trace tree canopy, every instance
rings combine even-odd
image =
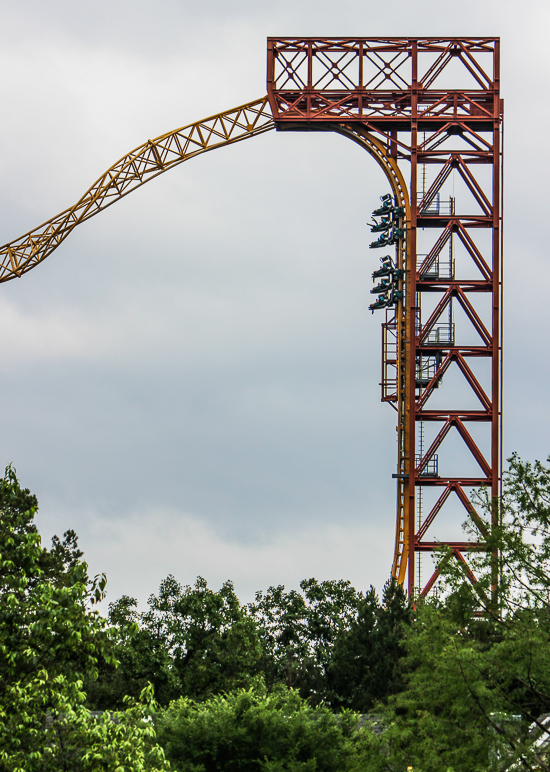
[[[6,470],[0,489],[0,772],[160,772],[170,768],[184,772],[279,772],[420,770],[424,772],[475,772],[489,770],[550,770],[546,752],[550,739],[550,468],[539,462],[525,464],[517,456],[511,457],[502,500],[491,501],[479,490],[464,528],[474,544],[485,540],[485,549],[472,549],[467,558],[476,582],[444,547],[435,555],[441,574],[440,593],[410,603],[402,589],[390,580],[379,597],[372,587],[364,594],[343,580],[304,580],[296,590],[279,585],[257,593],[254,603],[241,604],[230,581],[215,591],[200,576],[191,587],[168,575],[143,611],[128,595],[110,604],[108,620],[100,616],[96,605],[105,597],[106,577],[90,577],[74,530],[53,538],[50,549],[43,547],[35,524],[36,498],[20,485],[12,468]],[[487,525],[496,510],[498,525],[491,530]]]
[[[474,508],[464,527],[475,541],[486,538],[487,550],[472,553],[469,561],[478,581],[472,584],[457,563],[443,549],[438,557],[445,584],[445,593],[417,605],[414,623],[403,630],[405,685],[385,706],[384,752],[378,757],[381,769],[390,757],[392,764],[410,766],[429,772],[447,768],[459,772],[495,768],[548,769],[545,747],[549,738],[546,722],[540,718],[550,711],[550,469],[541,463],[525,463],[513,455],[506,477],[502,500],[490,502],[482,491],[478,493],[476,504],[486,522],[485,526]],[[498,507],[499,523],[490,535],[487,527],[493,507]]]
[[[114,663],[109,630],[105,620],[92,607],[104,597],[105,577],[99,576],[90,580],[73,532],[66,532],[63,542],[55,537],[50,551],[42,547],[34,519],[37,508],[36,498],[26,489],[22,489],[12,468],[8,467],[0,484],[0,703],[0,770],[7,772],[45,772],[69,769],[73,772],[112,771],[124,769],[160,771],[165,768],[162,749],[153,743],[151,728],[143,724],[146,708],[135,706],[115,720],[99,722],[84,707],[83,678],[96,678],[99,659]]]
[[[362,769],[365,753],[358,730],[358,716],[348,711],[337,715],[325,706],[313,706],[301,697],[298,692],[281,685],[269,693],[258,680],[250,689],[237,690],[226,696],[219,695],[202,702],[181,698],[156,714],[156,723],[158,736],[174,769],[178,772],[216,772],[221,769],[230,772],[315,772],[344,772]]]

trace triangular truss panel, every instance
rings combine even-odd
[[[468,283],[470,287],[480,286],[492,280],[491,270],[484,258],[483,253],[472,240],[467,230],[460,221],[456,222],[451,221],[447,226],[437,231],[433,229],[421,233],[418,243],[416,280],[426,288],[432,287],[434,292],[444,282],[451,279],[460,282]]]
[[[434,179],[425,185],[424,180],[428,177],[423,170],[423,186],[417,198],[418,211],[424,216],[448,214],[452,214],[463,219],[477,220],[490,214],[492,207],[492,193],[490,172],[483,175],[483,171],[471,168],[477,157],[472,158],[469,154],[455,152],[448,153],[438,153],[437,157],[442,165],[438,168]]]
[[[419,58],[419,81],[423,88],[442,91],[487,88],[491,88],[491,75],[487,71],[487,65],[491,65],[490,59],[484,63],[482,53],[478,52],[474,55],[467,44],[462,41],[449,41],[440,51],[425,53]]]
[[[476,411],[479,420],[490,420],[491,415],[490,384],[477,372],[478,368],[472,366],[473,360],[468,361],[459,351],[450,352],[445,356],[427,351],[418,358],[416,365],[417,373],[416,382],[419,392],[416,401],[416,408],[424,420],[430,420],[436,416],[449,414],[449,404],[452,404],[452,410],[462,413]]]
[[[415,473],[427,486],[437,484],[442,480],[452,481],[466,479],[480,485],[486,484],[490,476],[490,464],[487,458],[486,448],[479,431],[468,425],[463,412],[453,411],[451,415],[441,416],[439,421],[431,421],[424,426],[424,434],[422,446],[415,458]]]

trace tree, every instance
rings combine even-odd
[[[102,667],[98,684],[89,690],[94,707],[111,708],[120,705],[125,694],[137,695],[148,682],[153,684],[157,701],[164,705],[182,695],[200,700],[247,685],[260,670],[262,653],[255,622],[241,606],[231,582],[225,582],[217,592],[210,589],[204,579],[199,576],[194,587],[180,585],[172,575],[161,582],[158,595],[150,595],[147,611],[139,613],[134,598],[123,597],[110,606],[109,618],[116,630],[116,651],[119,667],[115,669],[107,663]]]
[[[178,772],[284,772],[345,772],[364,769],[365,753],[362,734],[358,731],[360,717],[350,712],[345,712],[336,717],[326,706],[313,706],[299,696],[298,692],[280,685],[269,694],[259,680],[248,690],[241,689],[225,696],[219,695],[200,703],[182,697],[156,715],[157,734],[174,769]]]
[[[169,577],[161,583],[158,596],[151,596],[149,600],[149,611],[143,615],[143,622],[148,629],[163,637],[173,658],[175,669],[179,676],[183,694],[190,697],[201,699],[213,694],[224,692],[247,685],[259,669],[261,650],[254,621],[244,613],[231,582],[225,582],[217,593],[209,589],[205,580],[199,576],[194,587],[180,585],[173,577]]]
[[[271,586],[265,593],[257,592],[254,604],[248,605],[248,612],[256,621],[264,652],[262,669],[269,687],[279,682],[298,689],[302,697],[309,699],[313,705],[327,700],[327,672],[335,642],[340,634],[351,626],[363,596],[351,586],[349,581],[318,581],[314,578],[300,582],[301,592],[293,590],[286,592],[284,586]]]
[[[393,580],[389,580],[384,587],[382,604],[372,586],[360,602],[356,617],[348,629],[343,631],[336,640],[328,671],[330,701],[333,707],[346,707],[364,714],[372,710],[375,703],[399,691],[403,685],[401,661],[405,654],[403,643],[404,626],[411,622],[412,609],[402,588]]]
[[[301,582],[300,591],[285,591],[284,586],[270,587],[266,593],[258,592],[254,603],[241,607],[231,582],[227,582],[216,592],[208,588],[206,581],[199,576],[194,587],[181,585],[170,575],[161,583],[158,595],[150,595],[147,611],[138,612],[136,600],[125,596],[109,606],[109,621],[115,631],[118,668],[101,661],[99,680],[86,685],[90,705],[97,709],[113,709],[121,706],[125,693],[136,697],[148,682],[153,684],[157,701],[164,706],[181,695],[201,700],[212,695],[248,685],[256,674],[261,673],[270,689],[280,682],[297,689],[314,704],[328,700],[327,673],[336,640],[353,622],[362,597],[347,581],[320,581],[309,579]]]
[[[88,706],[95,710],[118,710],[124,707],[125,696],[137,698],[148,684],[152,685],[157,702],[164,705],[182,695],[182,685],[166,640],[160,628],[142,624],[142,616],[137,609],[137,601],[127,596],[123,596],[115,602],[109,605],[109,622],[111,626],[114,651],[116,659],[115,663],[102,659],[98,662],[98,678],[86,679],[85,686]]]
[[[469,563],[478,580],[473,585],[450,553],[442,549],[437,559],[446,584],[444,596],[417,605],[415,623],[408,628],[405,638],[407,675],[406,688],[392,699],[386,711],[386,729],[378,765],[409,766],[428,772],[444,769],[468,772],[479,769],[520,767],[526,770],[546,770],[550,767],[539,745],[533,743],[533,727],[544,738],[549,732],[540,716],[550,711],[550,469],[539,462],[532,465],[512,456],[501,501],[490,501],[482,490],[474,501],[481,514],[473,509],[465,526],[474,541],[486,540],[487,550],[472,552]],[[500,523],[489,533],[489,521],[496,506]],[[498,557],[498,583],[495,588],[495,558]]]
[[[91,606],[104,597],[105,576],[88,579],[86,563],[81,562],[76,538],[72,532],[67,533],[63,542],[54,538],[51,551],[43,550],[34,521],[37,505],[36,498],[19,484],[14,470],[8,467],[0,484],[0,644],[0,771],[5,772],[46,772],[69,769],[73,772],[114,771],[136,761],[134,770],[162,770],[165,766],[161,749],[149,743],[150,730],[143,723],[143,709],[134,707],[118,723],[127,728],[117,733],[133,739],[128,745],[117,744],[115,727],[104,723],[102,730],[84,707],[83,678],[95,676],[99,657],[114,662],[110,641],[110,632],[105,622]],[[102,731],[106,742],[98,744],[98,733]]]

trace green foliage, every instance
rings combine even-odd
[[[471,554],[470,565],[479,580],[473,585],[449,552],[441,551],[439,562],[446,584],[446,595],[417,605],[415,623],[408,628],[405,636],[407,679],[406,688],[392,699],[385,718],[387,725],[380,757],[380,765],[408,766],[428,772],[449,769],[466,772],[515,765],[526,770],[548,769],[544,758],[534,745],[532,730],[541,715],[550,712],[550,469],[539,463],[527,465],[515,456],[510,461],[502,502],[490,502],[481,491],[476,502],[482,511],[481,515],[473,511],[465,527],[476,541],[486,538],[489,550]],[[490,535],[488,526],[498,504],[498,522]],[[539,723],[539,731],[548,738],[548,731]],[[390,748],[390,763],[385,756]]]
[[[194,587],[183,587],[171,575],[161,584],[158,596],[150,596],[148,611],[139,613],[134,599],[125,596],[110,606],[109,620],[116,632],[116,655],[119,667],[100,662],[100,680],[85,683],[89,705],[97,709],[121,707],[125,693],[136,697],[148,682],[153,684],[157,700],[164,706],[181,695],[200,700],[246,686],[260,673],[270,690],[280,683],[295,689],[313,705],[324,704],[364,711],[399,688],[400,627],[410,616],[404,593],[393,583],[387,584],[381,605],[373,589],[365,598],[346,581],[303,580],[298,591],[278,586],[256,594],[255,603],[241,606],[229,581],[218,592],[212,591],[200,576]]]
[[[313,705],[328,700],[327,673],[336,640],[344,631],[349,629],[356,615],[363,596],[352,587],[349,581],[328,581],[318,582],[315,578],[300,582],[301,592],[293,590],[286,592],[284,586],[271,587],[264,593],[258,592],[254,603],[248,605],[248,611],[256,621],[263,650],[263,674],[269,686],[279,683],[298,689],[302,697],[308,698]]]
[[[333,707],[347,707],[362,713],[370,712],[376,703],[399,691],[403,685],[403,672],[400,665],[405,653],[402,641],[405,627],[411,620],[411,608],[404,590],[393,580],[386,583],[381,604],[372,586],[360,603],[356,617],[352,622],[348,630],[344,630],[337,639],[328,669],[330,701]]]
[[[58,560],[58,552],[56,548],[50,554],[40,546],[40,538],[33,521],[37,506],[35,497],[27,490],[21,489],[13,470],[9,467],[0,485],[0,536],[2,547],[0,560],[0,695],[14,683],[28,681],[40,672],[47,672],[50,680],[59,675],[80,677],[87,672],[94,672],[98,656],[110,657],[107,631],[104,622],[97,613],[86,608],[86,601],[96,602],[103,597],[105,577],[97,577],[91,584],[88,579],[86,565],[77,561]]]
[[[117,601],[109,605],[109,622],[111,626],[116,663],[101,660],[98,665],[99,679],[86,679],[85,686],[88,706],[96,710],[110,710],[123,708],[126,695],[137,698],[148,683],[152,684],[157,702],[165,704],[181,695],[181,684],[165,639],[159,631],[142,625],[142,616],[137,610],[137,603],[135,599],[124,596]]]
[[[340,772],[363,769],[368,750],[368,739],[358,729],[358,716],[347,711],[337,716],[324,706],[313,707],[299,696],[298,692],[281,686],[268,694],[258,681],[253,688],[240,690],[226,696],[216,696],[201,704],[183,697],[156,715],[157,734],[174,769],[180,772],[279,772]]]
[[[82,563],[74,534],[68,531],[63,542],[54,538],[51,551],[43,550],[34,521],[37,503],[28,490],[21,488],[13,470],[9,467],[0,483],[0,653],[0,772],[51,772],[61,770],[76,772],[122,772],[126,770],[160,770],[165,768],[162,751],[149,745],[151,728],[143,724],[143,709],[134,707],[121,716],[118,724],[94,721],[83,705],[82,678],[95,676],[99,659],[115,664],[105,620],[89,607],[104,597],[105,577],[88,578],[86,564]]]
[[[209,589],[205,580],[199,577],[193,587],[183,587],[171,575],[161,583],[158,596],[152,596],[149,600],[149,610],[142,619],[149,630],[154,630],[163,637],[172,656],[185,695],[202,699],[206,696],[234,689],[247,684],[257,671],[261,653],[255,625],[242,609],[231,582],[225,582],[217,593]]]
[[[137,613],[135,599],[124,597],[110,606],[110,620],[117,630],[116,654],[120,664],[116,670],[107,664],[102,669],[98,685],[89,687],[90,701],[95,707],[108,708],[121,704],[124,694],[138,694],[148,681],[154,685],[157,700],[163,705],[182,695],[198,699],[248,685],[261,666],[262,651],[255,623],[240,605],[231,582],[226,582],[218,592],[209,589],[205,580],[199,577],[193,587],[180,585],[171,575],[160,584],[159,594],[150,596],[148,611]]]
[[[11,700],[8,712],[2,711],[0,718],[4,724],[2,749],[0,753],[0,769],[4,772],[163,772],[169,768],[162,749],[155,741],[155,732],[151,717],[155,704],[152,699],[152,691],[144,690],[141,704],[126,699],[125,710],[96,716],[82,705],[86,695],[79,690],[80,682],[71,682],[63,676],[57,676],[53,690],[48,682],[47,674],[44,670],[38,677],[25,684],[15,684],[11,691]]]

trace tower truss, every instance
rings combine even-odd
[[[433,565],[425,582],[422,557],[446,544],[474,583],[475,578],[468,567],[467,550],[484,548],[482,519],[479,542],[465,542],[455,535],[465,509],[471,512],[470,493],[473,487],[486,486],[494,498],[499,494],[501,459],[501,422],[500,399],[501,369],[501,140],[502,104],[499,92],[499,38],[274,38],[268,40],[268,95],[277,130],[366,131],[383,145],[387,158],[393,160],[410,180],[404,255],[406,273],[405,304],[388,313],[383,325],[382,399],[398,409],[397,522],[393,575],[407,585],[409,593],[427,594],[438,579],[438,567]],[[451,503],[459,503],[458,516]]]

